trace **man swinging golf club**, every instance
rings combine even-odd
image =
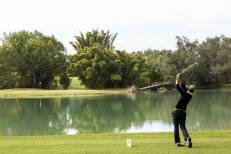
[[[186,87],[184,82],[182,78],[182,74],[180,72],[176,77],[176,88],[180,94],[180,96],[173,112],[172,111],[174,130],[174,136],[175,142],[177,145],[178,146],[183,146],[185,145],[180,143],[179,130],[179,126],[180,126],[182,133],[184,137],[184,140],[188,143],[188,147],[191,148],[192,148],[192,140],[189,136],[188,132],[185,125],[186,117],[186,111],[187,105],[190,101],[192,97],[195,87],[194,85],[190,85],[188,89]]]

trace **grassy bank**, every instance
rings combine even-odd
[[[70,86],[67,90],[63,90],[59,84],[58,88],[55,90],[50,90],[36,89],[22,88],[12,89],[8,89],[0,90],[0,98],[45,98],[62,97],[66,97],[87,96],[105,95],[122,94],[127,94],[127,90],[125,89],[104,90],[91,90],[87,89],[83,84],[82,86],[80,80],[76,77],[72,77],[71,79],[72,81]]]
[[[173,143],[172,137],[172,133],[152,133],[130,134],[100,134],[88,135],[62,136],[43,136],[21,137],[0,137],[0,154],[229,154],[231,150],[231,131],[214,131],[212,132],[195,132],[191,133],[193,140],[193,148],[191,149],[184,147],[176,147]],[[132,139],[133,146],[130,150],[126,145],[126,139],[128,138]]]
[[[33,89],[6,89],[4,90],[0,90],[0,98],[43,98],[62,97],[70,97],[83,96],[87,96],[105,95],[122,94],[126,94],[127,92],[127,90],[126,89],[118,90],[51,90]]]

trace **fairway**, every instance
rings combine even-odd
[[[82,89],[87,89],[83,84],[82,86],[81,81],[77,78],[79,77],[69,77],[71,78],[71,82],[69,87],[67,88],[70,89],[79,89],[84,90]]]
[[[85,134],[70,136],[43,136],[21,137],[0,137],[0,154],[229,154],[231,150],[231,131],[212,131],[210,132],[195,132],[191,133],[193,141],[193,148],[191,149],[184,147],[179,148],[174,145],[172,133],[148,133],[126,134]],[[133,146],[131,149],[126,146],[126,138],[131,138]]]

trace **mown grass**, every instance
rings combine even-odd
[[[51,136],[11,137],[0,137],[0,154],[230,154],[231,150],[231,131],[213,131],[211,132],[195,132],[191,133],[193,140],[193,148],[191,149],[184,147],[179,148],[174,145],[173,141],[173,137],[172,133],[149,133],[127,134],[86,134],[70,136]],[[126,139],[128,138],[132,139],[133,146],[131,149],[126,146]]]
[[[48,98],[67,97],[86,96],[106,95],[123,94],[127,94],[127,90],[125,89],[115,89],[97,90],[93,90],[87,89],[83,84],[82,86],[80,80],[76,77],[71,77],[72,81],[70,87],[66,90],[61,89],[61,88],[60,84],[57,88],[57,89],[52,90],[48,90],[31,88],[22,88],[8,89],[0,90],[0,98]]]
[[[122,90],[50,90],[34,89],[30,89],[26,88],[24,89],[10,89],[0,90],[0,98],[50,98],[65,97],[69,97],[84,96],[88,96],[105,95],[122,94],[126,94],[127,92],[127,90],[126,89]]]
[[[79,81],[78,77],[71,77],[71,83],[68,89],[80,89],[84,90],[87,89],[83,84],[82,86],[80,79]]]

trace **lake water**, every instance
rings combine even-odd
[[[40,99],[0,99],[0,135],[50,135],[88,133],[106,133],[143,132],[154,132],[173,131],[171,112],[173,109],[179,95],[176,91],[169,91],[169,92],[162,94],[151,92],[144,92],[133,95],[122,95],[104,96],[90,97],[68,98]],[[187,109],[187,125],[189,130],[226,130],[231,129],[231,90],[197,90]]]

